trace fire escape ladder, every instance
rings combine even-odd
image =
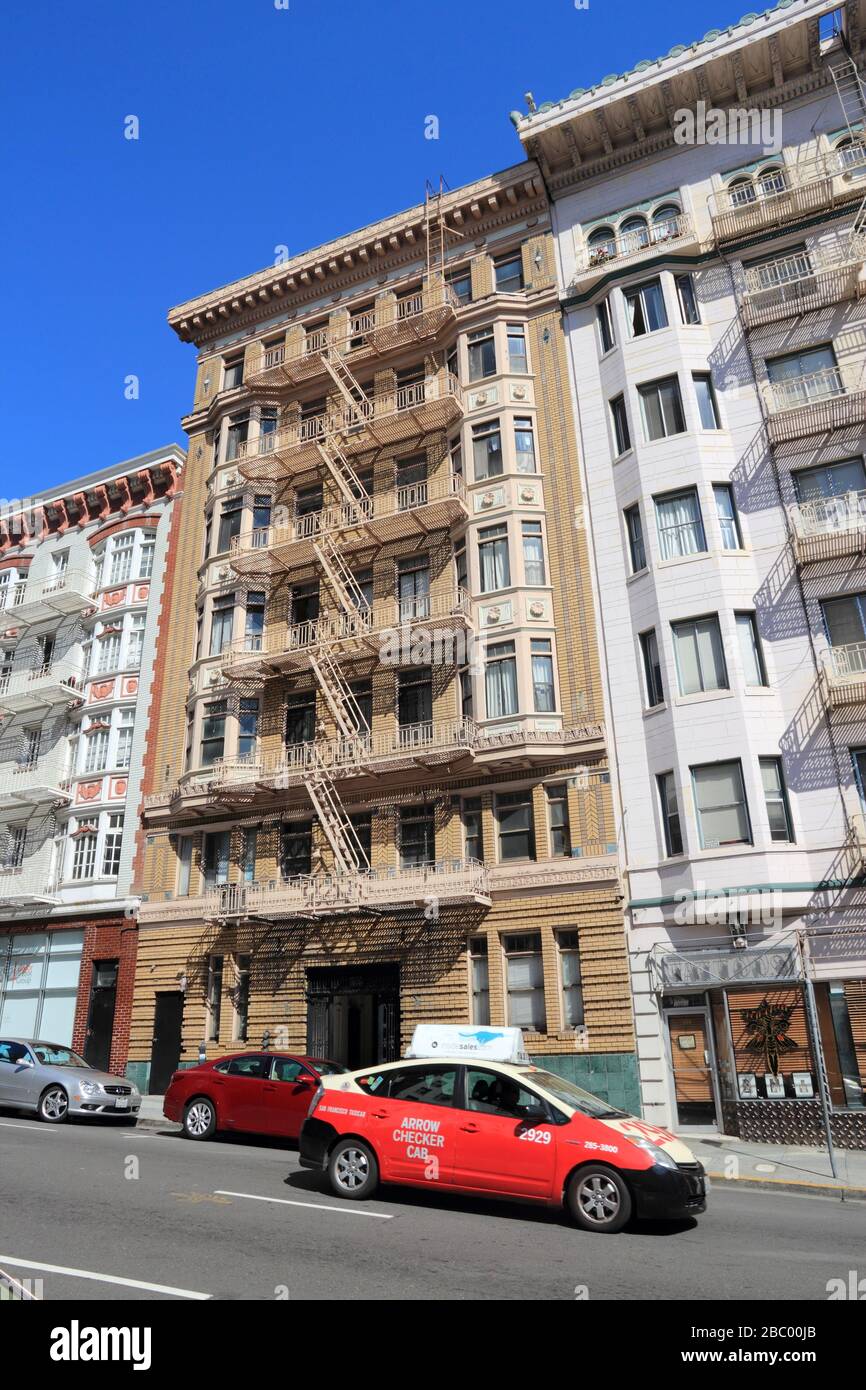
[[[355,827],[346,813],[318,746],[314,745],[313,758],[306,784],[312,804],[333,852],[336,871],[343,874],[357,874],[370,866],[367,855]]]
[[[317,442],[318,451],[325,465],[347,504],[356,511],[360,512],[370,506],[369,497],[362,483],[348,459],[342,452],[334,438],[329,438],[322,442]]]
[[[360,706],[328,648],[322,645],[317,651],[310,650],[310,663],[332,716],[343,738],[348,741],[360,743],[359,729],[364,729],[366,725]]]
[[[830,67],[830,72],[848,131],[852,138],[860,141],[864,138],[863,126],[866,119],[866,88],[855,63],[850,57]]]
[[[313,547],[316,558],[327,579],[329,584],[350,627],[360,628],[368,608],[367,600],[355,577],[346,562],[332,534],[325,530],[314,543]]]

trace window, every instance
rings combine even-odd
[[[675,283],[681,319],[684,325],[695,325],[700,323],[700,316],[694,290],[693,280],[691,274],[683,274],[675,277]]]
[[[464,840],[464,852],[466,859],[481,862],[483,861],[482,805],[480,797],[464,798],[461,805]]]
[[[791,473],[798,501],[805,502],[845,497],[849,493],[861,494],[866,492],[866,471],[862,458],[856,458],[847,461],[798,470]],[[856,504],[860,511],[863,507],[863,499],[859,497]]]
[[[515,643],[510,641],[492,644],[488,648],[485,669],[485,690],[487,714],[488,719],[504,717],[516,714],[518,710],[518,702]]]
[[[280,843],[280,869],[283,880],[310,874],[312,861],[312,821],[299,821],[286,823],[281,826]]]
[[[718,619],[715,614],[672,625],[680,694],[687,695],[729,688]]]
[[[231,594],[214,598],[212,611],[209,652],[210,656],[219,655],[227,646],[231,640],[233,624],[235,595]]]
[[[155,545],[155,541],[150,539],[145,539],[141,544],[139,556],[139,570],[138,575],[139,579],[147,579],[151,577],[153,568]]]
[[[290,693],[286,699],[285,743],[287,747],[294,747],[314,741],[316,732],[316,700],[315,691],[309,691]]]
[[[517,472],[522,473],[536,473],[536,460],[533,425],[532,419],[528,417],[517,417],[514,421],[514,435]]]
[[[627,320],[632,337],[638,337],[667,327],[668,323],[661,283],[656,279],[624,292],[627,312]]]
[[[728,550],[742,550],[742,540],[738,516],[732,487],[728,484],[713,484],[713,490],[723,549]]]
[[[218,531],[217,548],[218,553],[229,551],[231,547],[232,539],[240,534],[243,515],[243,499],[238,497],[225,501],[222,506]]]
[[[460,306],[470,303],[472,299],[472,287],[471,270],[467,267],[454,272],[448,278],[448,282]]]
[[[469,1111],[485,1115],[502,1117],[510,1122],[505,1129],[505,1135],[509,1134],[516,1120],[527,1123],[540,1112],[545,1119],[548,1114],[546,1104],[538,1094],[501,1073],[475,1067],[468,1067],[465,1080],[466,1094],[465,1108]]]
[[[496,357],[493,330],[491,326],[472,333],[468,335],[468,348],[469,380],[473,381],[494,375],[496,371]]]
[[[25,825],[11,825],[7,827],[0,865],[0,870],[7,871],[13,871],[18,869],[22,866],[25,855],[27,830]]]
[[[486,936],[471,937],[469,943],[469,956],[472,998],[472,1023],[477,1026],[488,1026],[490,1021],[488,945]]]
[[[692,772],[695,805],[702,848],[713,848],[742,843],[752,843],[740,761],[731,761],[693,767]]]
[[[474,684],[472,672],[468,667],[463,667],[459,673],[461,708],[461,714],[464,720],[474,720]]]
[[[494,279],[496,292],[510,293],[519,292],[524,288],[524,284],[521,254],[519,250],[494,259]]]
[[[271,524],[272,501],[271,497],[267,495],[254,495],[252,524],[254,534],[267,530]]]
[[[397,713],[398,725],[400,732],[401,746],[410,746],[419,737],[419,726],[422,726],[421,737],[428,737],[428,728],[432,723],[433,682],[430,667],[413,667],[399,672],[397,678]]]
[[[91,723],[84,735],[85,745],[83,771],[89,773],[104,769],[107,765],[110,728]]]
[[[67,572],[69,564],[69,550],[61,550],[54,553],[52,557],[53,576],[62,576]]]
[[[238,756],[244,758],[250,758],[254,756],[257,748],[259,716],[259,702],[257,698],[241,698],[239,703],[238,726]]]
[[[759,759],[766,808],[771,837],[774,842],[793,843],[794,837],[789,805],[781,757],[767,757]]]
[[[225,361],[223,383],[223,389],[227,391],[234,389],[242,385],[243,381],[243,367],[244,365],[243,356]]]
[[[134,710],[122,710],[119,715],[115,761],[115,766],[120,769],[128,768],[130,764],[135,714]]]
[[[572,849],[566,784],[550,785],[546,788],[550,842],[551,857],[571,857]]]
[[[354,835],[356,854],[360,848],[360,859],[361,867],[372,864],[372,814],[368,812],[350,816],[350,821]]]
[[[650,709],[656,707],[664,702],[664,691],[656,632],[653,628],[639,635],[643,665],[647,705]]]
[[[192,836],[188,835],[178,836],[176,849],[178,862],[177,875],[177,895],[182,897],[189,895],[193,844]]]
[[[716,397],[710,373],[693,373],[692,376],[702,429],[710,431],[718,431],[721,427]]]
[[[656,517],[662,559],[678,558],[706,551],[706,542],[700,507],[696,490],[690,489],[683,492],[655,498]]]
[[[639,505],[635,504],[624,511],[624,516],[629,547],[631,573],[637,573],[646,568],[647,563]]]
[[[610,409],[615,441],[616,457],[619,457],[631,448],[629,427],[624,395],[620,394],[610,401]]]
[[[531,661],[534,708],[536,712],[551,712],[556,709],[551,639],[531,639]]]
[[[616,344],[611,307],[609,298],[605,298],[597,307],[596,311],[603,354],[611,350]]]
[[[372,728],[373,706],[372,681],[355,682],[351,683],[351,701],[347,711],[354,726],[360,733],[369,733]]]
[[[861,649],[866,641],[866,594],[861,593],[845,597],[822,600],[821,605],[829,641],[832,647],[857,647]],[[862,669],[861,651],[850,653],[854,664],[852,669]]]
[[[508,1021],[511,1026],[522,1027],[541,1033],[546,1032],[546,1018],[541,933],[532,932],[505,936],[504,941],[506,957],[506,970]]]
[[[507,329],[507,340],[509,371],[514,374],[526,374],[528,370],[528,364],[524,329],[522,325],[508,324]]]
[[[511,582],[508,543],[508,532],[506,523],[479,529],[480,593],[487,593],[508,587]]]
[[[224,958],[220,955],[210,955],[208,963],[207,998],[206,1004],[207,1016],[207,1036],[209,1041],[218,1041],[220,1028]]]
[[[769,380],[772,387],[774,404],[777,409],[798,407],[828,396],[841,393],[844,389],[832,344],[826,344],[767,360],[766,365]]]
[[[227,705],[226,700],[205,704],[202,722],[202,732],[200,750],[200,765],[204,768],[211,767],[224,756],[225,730]]]
[[[129,579],[131,573],[135,536],[133,531],[127,531],[113,538],[108,585],[114,585],[122,583]]]
[[[453,1106],[457,1077],[457,1068],[453,1066],[420,1063],[386,1073],[387,1095],[391,1098],[427,1105],[437,1105],[449,1107]]]
[[[746,687],[762,687],[768,684],[757,626],[756,616],[754,612],[735,612],[735,621]]]
[[[290,622],[297,625],[314,623],[318,620],[320,600],[318,579],[308,583],[294,585],[290,592]]]
[[[92,878],[95,870],[97,845],[97,825],[78,826],[74,832],[71,877],[74,882]]]
[[[495,795],[495,810],[499,840],[499,859],[503,862],[518,860],[532,860],[536,858],[532,793],[530,789],[501,793]]]
[[[102,872],[102,877],[117,877],[119,873],[124,821],[123,814],[110,814],[108,818],[103,847]]]
[[[130,621],[126,658],[126,665],[130,667],[136,667],[140,665],[142,652],[146,615],[142,613],[132,614]]]
[[[412,619],[429,617],[430,608],[430,571],[429,556],[423,552],[399,559],[397,567],[397,587],[400,621],[405,622]]]
[[[524,565],[524,580],[527,585],[542,586],[546,584],[542,528],[541,521],[523,521],[521,525]]]
[[[432,807],[422,805],[399,808],[399,833],[400,863],[403,868],[416,866],[431,865],[435,863],[435,819]]]
[[[645,384],[638,389],[642,405],[645,435],[648,443],[686,431],[678,378],[674,376]]]
[[[121,648],[122,632],[103,628],[97,636],[96,673],[102,673],[116,669],[119,664]]]
[[[657,779],[666,852],[669,857],[683,853],[683,844],[674,774],[672,770],[658,775]]]
[[[499,419],[493,419],[473,426],[472,431],[473,463],[475,480],[480,481],[501,475],[503,471],[503,459]]]
[[[257,829],[244,829],[241,833],[241,845],[239,859],[240,880],[244,882],[251,882],[255,881],[257,845]]]
[[[22,730],[20,742],[16,760],[16,764],[19,769],[34,769],[38,762],[42,737],[41,726],[33,726]]]
[[[233,1037],[234,1041],[246,1041],[248,1037],[248,1023],[250,990],[251,956],[246,954],[240,954],[235,957],[235,966],[236,982],[233,1002],[234,1006]]]
[[[249,591],[246,596],[245,613],[244,646],[246,651],[262,651],[265,615],[265,591]]]
[[[249,426],[249,420],[247,416],[240,416],[232,419],[227,430],[225,458],[226,462],[234,461],[239,455],[242,447],[247,441]],[[227,549],[227,546],[219,548]]]
[[[563,1024],[566,1029],[575,1029],[583,1027],[585,1020],[579,941],[579,933],[575,930],[563,930],[556,935],[560,956],[560,972],[562,984],[562,1014]]]

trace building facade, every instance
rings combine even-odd
[[[550,194],[590,531],[624,879],[643,1111],[648,1120],[776,1140],[816,1140],[827,1114],[837,1143],[866,1146],[866,947],[863,925],[863,777],[866,736],[866,466],[866,288],[863,4],[784,3],[594,87],[513,117],[527,154],[538,161]]]
[[[531,1052],[620,1104],[637,1104],[633,1034],[587,543],[547,202],[536,167],[526,163],[418,206],[171,310],[171,326],[199,350],[182,521],[168,581],[146,771],[145,819],[135,877],[143,899],[130,1068],[138,1082],[158,1093],[177,1064],[267,1041],[357,1065],[400,1055],[419,1021],[523,1025]]]
[[[184,465],[184,451],[173,445],[4,506],[0,520],[0,1026],[5,1034],[38,1037],[77,1048],[95,1066],[124,1071],[136,954],[136,901],[129,889],[141,794],[142,756],[164,562],[176,495]]]

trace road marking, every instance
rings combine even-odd
[[[127,1287],[162,1293],[192,1300],[201,1301],[210,1300],[212,1296],[206,1293],[116,1276],[107,1275],[72,1267],[68,1267],[21,1259],[7,1255],[0,1255],[0,1261],[7,1265]]]
[[[0,1126],[16,1129],[24,1129],[43,1134],[50,1134],[55,1135],[58,1133],[57,1129],[47,1127],[42,1125],[23,1122],[17,1122],[0,1121]]]
[[[326,1205],[326,1204],[298,1201],[225,1190],[216,1190],[216,1195],[242,1198],[253,1200],[300,1207],[306,1209],[319,1210],[386,1220],[394,1219],[393,1215],[367,1211],[356,1208]]]

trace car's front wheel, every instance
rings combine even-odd
[[[328,1176],[333,1190],[337,1195],[354,1200],[362,1200],[372,1195],[378,1184],[378,1164],[373,1151],[362,1141],[350,1138],[338,1142],[331,1152],[328,1165]]]
[[[52,1085],[44,1091],[39,1101],[38,1110],[39,1117],[44,1121],[50,1123],[62,1123],[68,1118],[69,1102],[67,1093],[61,1085]]]
[[[581,1169],[573,1175],[568,1185],[566,1197],[568,1207],[573,1218],[579,1226],[586,1230],[608,1233],[615,1233],[621,1230],[631,1216],[633,1205],[631,1195],[626,1184],[616,1171],[603,1165],[591,1165]]]
[[[215,1107],[212,1101],[205,1097],[197,1097],[190,1102],[185,1109],[182,1122],[184,1137],[195,1140],[206,1140],[213,1135],[217,1127],[217,1119]]]

